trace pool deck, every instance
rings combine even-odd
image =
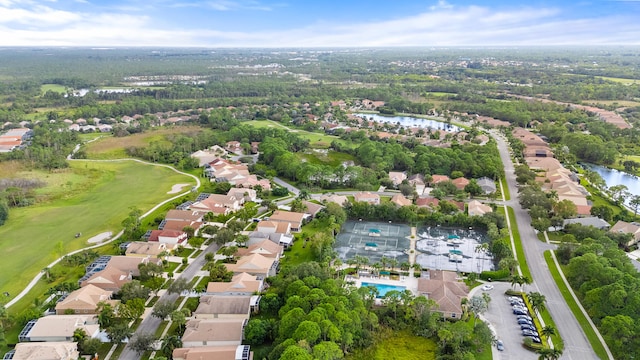
[[[373,284],[381,284],[397,286],[404,286],[408,290],[412,292],[415,297],[419,295],[417,290],[418,286],[418,279],[413,276],[414,272],[412,268],[408,276],[400,276],[400,280],[392,280],[387,276],[384,275],[380,276],[358,276],[360,277],[347,276],[345,280],[348,281],[354,281],[356,287],[361,287],[363,282]]]

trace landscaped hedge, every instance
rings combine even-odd
[[[487,279],[496,280],[501,280],[506,279],[510,277],[510,273],[508,269],[501,269],[503,270],[491,271],[484,271],[480,274],[480,278],[484,280],[489,280]]]

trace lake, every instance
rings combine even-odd
[[[371,121],[395,124],[399,124],[404,127],[415,127],[437,129],[444,130],[450,132],[457,132],[463,130],[455,125],[450,125],[444,122],[430,119],[420,118],[409,116],[389,116],[377,114],[361,113],[354,113],[353,115],[366,118]]]
[[[629,174],[625,172],[607,168],[602,166],[590,164],[584,164],[582,165],[598,173],[603,179],[606,183],[606,186],[609,187],[617,185],[625,185],[628,189],[629,192],[633,195],[640,195],[640,178],[636,176]],[[629,204],[629,199],[627,199],[626,203]]]

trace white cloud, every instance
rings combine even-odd
[[[437,4],[430,7],[430,10],[434,11],[444,9],[449,9],[453,8],[453,5],[449,4],[447,1],[443,0],[439,0]]]
[[[407,17],[377,22],[366,21],[345,23],[316,22],[305,27],[277,31],[266,29],[259,31],[229,31],[208,28],[204,25],[197,29],[175,27],[147,16],[135,16],[121,10],[102,14],[62,11],[36,4],[30,8],[14,8],[6,4],[12,0],[0,0],[0,46],[56,45],[62,46],[181,46],[236,47],[256,47],[411,46],[542,45],[585,45],[640,44],[640,24],[631,16],[604,17],[567,20],[562,18],[562,12],[555,8],[537,8],[521,7],[508,10],[498,10],[479,6],[451,7],[442,0],[438,9]],[[259,2],[249,1],[213,1],[220,11],[227,11],[238,4],[245,6],[261,6]]]

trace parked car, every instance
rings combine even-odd
[[[535,336],[524,336],[531,339],[533,339],[531,340],[535,343],[541,343],[541,341],[539,337]]]
[[[533,325],[533,324],[530,320],[524,319],[518,319],[517,322],[520,325],[525,325],[523,324],[529,325]]]
[[[495,286],[491,285],[488,284],[483,286],[482,285],[481,290],[485,291],[489,291],[493,289],[494,287]]]
[[[536,328],[534,326],[527,324],[521,324],[521,330],[527,330],[536,331]]]
[[[523,319],[527,320],[532,321],[532,318],[530,316],[526,315],[517,315],[517,319]]]
[[[524,300],[520,297],[512,296],[507,297],[507,300],[510,301],[522,301]]]
[[[513,309],[513,314],[518,315],[528,315],[528,312],[525,310],[517,309]]]
[[[524,302],[521,300],[511,300],[509,301],[511,305],[518,305],[525,306]]]
[[[516,310],[515,309],[521,310],[526,312],[527,311],[529,310],[525,307],[517,305],[513,305],[512,308],[512,309]]]
[[[498,340],[496,344],[496,346],[497,350],[502,351],[504,350],[504,346],[502,340]]]
[[[522,330],[522,335],[525,336],[533,336],[538,337],[539,335],[536,331],[530,330]]]

